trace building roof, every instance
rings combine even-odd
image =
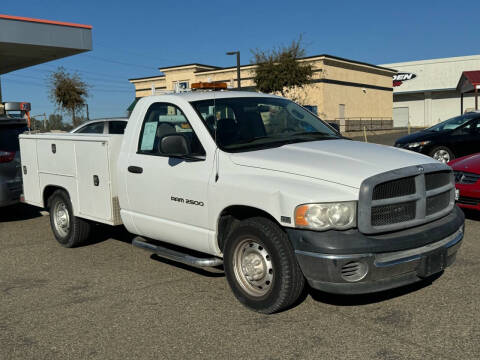
[[[456,88],[459,80],[459,76],[465,71],[474,71],[480,69],[480,55],[467,56],[424,60],[394,63],[381,65],[397,69],[399,73],[398,75],[416,75],[402,81],[401,80],[399,85],[393,88],[395,94],[431,92],[454,91]]]
[[[324,58],[336,61],[346,62],[384,71],[391,72],[392,74],[396,72],[396,70],[389,68],[368,63],[339,57],[326,54],[321,54],[319,55],[314,55],[306,57],[299,58],[298,60],[308,60],[318,58]],[[163,71],[178,68],[198,67],[203,69],[195,71],[198,73],[203,73],[221,71],[235,69],[237,66],[226,67],[222,67],[210,65],[195,63],[188,63],[190,64],[176,65],[165,67],[160,67],[159,70]],[[159,77],[164,77],[163,73],[162,75],[146,77],[127,79],[130,81],[134,81],[151,79]],[[245,64],[240,66],[240,68],[254,67],[257,64]]]
[[[158,79],[156,78],[160,79],[165,78],[165,75],[161,75],[163,74],[159,75],[147,77],[135,78],[131,78],[127,80],[130,81],[145,80],[152,79]]]
[[[16,70],[84,52],[92,49],[92,27],[88,25],[22,17],[0,14],[0,75]]]
[[[474,91],[477,86],[480,86],[480,70],[476,71],[464,71],[460,77],[459,81],[457,85],[457,91],[460,91],[461,93],[465,93]]]

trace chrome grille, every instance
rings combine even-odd
[[[359,230],[364,233],[375,233],[386,232],[418,225],[437,219],[447,214],[454,208],[454,181],[453,174],[450,168],[444,164],[431,163],[420,166],[414,166],[391,171],[374,176],[365,180],[362,184],[360,190],[358,221]]]
[[[451,171],[446,171],[442,172],[437,172],[433,173],[425,174],[425,186],[427,191],[435,189],[449,184],[451,180]]]
[[[372,226],[381,226],[403,222],[414,219],[416,215],[416,201],[410,201],[408,202],[377,206],[372,206],[371,221]]]
[[[454,174],[455,178],[455,182],[459,184],[474,184],[480,179],[480,175],[472,173],[466,172],[455,171]]]
[[[448,192],[441,193],[427,198],[426,203],[426,215],[428,216],[436,213],[448,207],[450,202],[450,191],[446,191]]]
[[[372,200],[377,200],[395,197],[399,196],[403,196],[415,193],[415,180],[414,176],[409,178],[397,179],[376,185],[373,192]]]

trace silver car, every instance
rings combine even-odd
[[[127,123],[128,118],[109,118],[107,119],[98,119],[87,122],[70,131],[70,133],[98,134],[123,134]]]
[[[28,130],[25,119],[17,119],[0,115],[0,207],[10,205],[19,202],[22,191],[22,180],[20,156],[18,135]]]

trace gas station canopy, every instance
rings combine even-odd
[[[0,14],[0,75],[16,70],[81,53],[92,50],[92,27],[88,25],[77,24],[5,15]]]

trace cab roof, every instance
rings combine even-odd
[[[209,91],[198,90],[194,91],[182,92],[176,93],[172,93],[158,94],[147,96],[147,98],[157,98],[160,100],[166,100],[171,97],[176,98],[180,97],[189,102],[196,101],[216,99],[226,98],[247,97],[262,97],[279,98],[279,96],[261,93],[248,91]]]

